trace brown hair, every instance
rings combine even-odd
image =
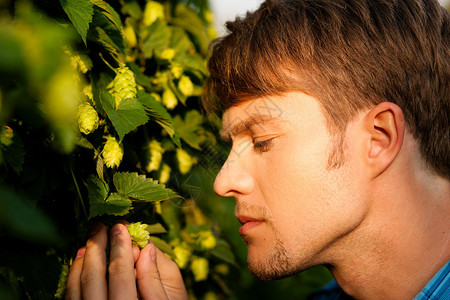
[[[433,0],[267,0],[254,12],[226,24],[229,34],[214,43],[208,65],[210,76],[206,84],[204,105],[208,112],[214,109],[223,111],[244,101],[296,91],[302,91],[317,98],[324,110],[330,130],[339,133],[344,132],[347,124],[358,111],[385,101],[396,103],[403,111],[408,128],[419,142],[422,154],[429,166],[440,175],[450,179],[450,128],[449,124],[450,104],[449,78],[450,66],[449,12]]]

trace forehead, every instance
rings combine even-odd
[[[224,129],[230,126],[235,123],[249,119],[261,120],[266,121],[273,119],[279,119],[283,116],[284,112],[282,108],[279,103],[279,97],[263,97],[265,98],[260,98],[243,102],[226,110],[223,114],[222,120]]]

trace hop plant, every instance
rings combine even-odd
[[[171,48],[166,48],[160,53],[159,57],[166,60],[171,61],[175,55],[175,50]]]
[[[163,93],[162,98],[162,102],[165,107],[169,109],[171,109],[175,108],[178,102],[178,101],[175,95],[170,88],[166,88]]]
[[[162,157],[164,150],[159,142],[155,140],[153,140],[149,143],[150,153],[150,160],[148,165],[147,166],[147,172],[149,172],[160,169],[159,168],[162,160]]]
[[[179,79],[183,73],[183,68],[177,64],[176,64],[172,65],[172,66],[170,70],[174,78]]]
[[[197,241],[196,241],[198,246],[203,250],[210,250],[216,247],[217,243],[216,239],[211,231],[207,230],[209,231],[201,231],[198,235]]]
[[[85,102],[85,103],[80,104],[78,108],[78,123],[80,131],[86,135],[92,132],[96,129],[98,128],[99,117],[97,112],[89,103]]]
[[[136,46],[137,44],[137,40],[135,31],[133,27],[127,22],[126,26],[124,28],[124,33],[129,47],[132,48]]]
[[[171,170],[170,166],[164,163],[163,164],[161,172],[159,179],[159,182],[163,184],[166,184],[168,181],[170,177]]]
[[[154,1],[148,1],[145,7],[144,11],[143,22],[145,26],[149,26],[154,23],[157,19],[163,19],[165,18],[164,7],[161,3]]]
[[[185,174],[189,172],[192,167],[196,162],[196,159],[192,158],[187,152],[182,149],[178,148],[176,151],[176,154],[178,162],[179,169],[182,174]]]
[[[57,299],[63,299],[65,294],[67,282],[70,266],[69,262],[68,261],[64,263],[63,263],[60,274],[56,292],[55,293],[54,298]]]
[[[178,83],[178,87],[182,94],[186,96],[191,96],[193,92],[194,88],[194,86],[191,80],[188,76],[184,75],[182,75]]]
[[[132,98],[136,98],[137,88],[134,73],[127,67],[125,66],[118,69],[117,73],[114,79],[109,86],[111,94],[114,96],[116,107],[117,108],[123,99]]]
[[[137,246],[142,249],[143,248],[147,245],[150,238],[149,232],[146,229],[148,225],[144,224],[141,224],[141,222],[135,222],[137,223],[132,223],[127,226],[127,229],[130,235],[132,242],[132,244]]]
[[[123,146],[117,142],[116,138],[112,137],[113,136],[108,136],[102,153],[103,158],[105,163],[107,167],[111,168],[118,167],[120,164],[122,160],[124,152],[123,151]]]
[[[209,263],[207,259],[202,257],[196,257],[192,259],[192,260],[190,268],[194,276],[194,280],[198,282],[198,281],[202,281],[207,279],[209,271]]]
[[[178,267],[182,269],[186,267],[189,261],[191,255],[191,251],[188,249],[187,248],[184,243],[183,243],[174,247],[173,252],[175,256],[174,259],[178,266]]]

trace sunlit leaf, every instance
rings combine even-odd
[[[114,110],[114,99],[107,91],[103,91],[100,96],[101,104],[107,115],[117,132],[121,141],[125,135],[139,126],[148,122],[148,118],[143,105],[136,99],[124,99],[120,102],[118,107]]]
[[[91,23],[94,12],[92,3],[88,0],[60,0],[61,5],[76,29],[80,35],[86,45],[86,40],[87,32],[89,28],[89,24]]]
[[[138,93],[138,100],[144,105],[149,116],[156,122],[164,128],[177,146],[181,147],[180,137],[176,126],[174,125],[174,121],[171,116],[167,111],[162,104],[155,100],[151,95],[144,93]]]
[[[122,194],[135,200],[146,201],[160,201],[167,200],[180,197],[173,191],[167,188],[163,185],[155,181],[150,178],[146,178],[145,175],[139,175],[133,171],[133,173],[127,172],[116,172],[113,178],[114,184],[118,192]]]

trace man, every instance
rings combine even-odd
[[[231,32],[214,45],[209,64],[210,76],[207,86],[206,108],[223,111],[223,138],[233,146],[226,162],[217,177],[214,188],[218,195],[236,198],[236,216],[243,225],[239,232],[248,246],[248,267],[255,276],[264,280],[283,278],[317,265],[327,265],[345,295],[358,299],[442,299],[450,295],[450,135],[449,116],[450,40],[449,13],[433,0],[377,0],[273,0],[264,2],[257,11],[226,25]],[[136,298],[138,292],[145,299],[186,299],[183,282],[177,267],[151,244],[142,250],[133,249],[124,226],[118,223],[111,231],[111,262],[109,268],[109,287],[106,283],[106,231],[103,225],[98,226],[72,266],[68,284],[68,299],[106,299],[109,290],[109,297],[121,299]]]

